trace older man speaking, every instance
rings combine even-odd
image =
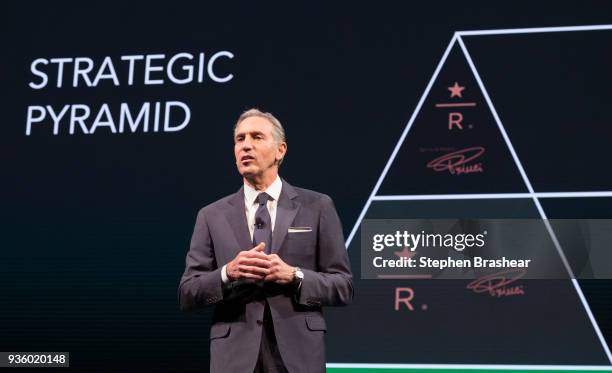
[[[271,114],[252,109],[241,114],[234,128],[234,151],[237,168],[243,179],[243,185],[238,191],[199,210],[186,262],[186,268],[179,285],[180,309],[187,311],[215,305],[210,336],[210,372],[325,372],[324,334],[327,330],[321,307],[349,304],[353,297],[352,277],[340,222],[332,201],[327,195],[292,186],[278,176],[279,166],[287,151],[284,129],[279,121]]]

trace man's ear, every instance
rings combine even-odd
[[[287,144],[284,142],[283,142],[278,145],[278,146],[276,154],[276,160],[279,161],[284,157],[287,151]]]

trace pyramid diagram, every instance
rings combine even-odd
[[[347,308],[326,310],[328,320],[335,330],[341,330],[328,338],[329,350],[328,367],[337,368],[382,367],[417,368],[438,366],[467,367],[506,366],[521,369],[566,366],[610,366],[612,355],[569,264],[539,199],[550,197],[612,197],[612,191],[539,193],[535,191],[486,89],[464,41],[467,36],[607,30],[612,29],[612,25],[528,29],[494,30],[456,32],[451,40],[350,234],[346,243],[353,264],[356,294],[354,304]],[[363,280],[359,269],[360,225],[366,219],[495,218],[499,219],[518,218],[541,219],[560,263],[568,271],[568,280],[529,280],[513,278],[497,288],[475,286],[463,280]]]

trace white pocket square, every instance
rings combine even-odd
[[[288,233],[298,233],[311,232],[313,228],[309,227],[289,227],[288,229]]]

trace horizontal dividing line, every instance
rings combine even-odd
[[[326,363],[327,368],[346,368],[369,369],[375,368],[382,369],[436,369],[463,370],[467,369],[484,370],[540,370],[545,371],[549,370],[566,371],[605,371],[612,372],[612,366],[598,365],[515,365],[471,364],[407,364],[357,363]]]
[[[434,277],[430,274],[420,274],[422,275],[416,274],[412,274],[414,275],[377,275],[377,278],[382,279],[430,279]]]
[[[475,107],[477,104],[474,102],[467,102],[465,103],[441,103],[435,104],[435,107],[443,108],[444,107]]]
[[[486,199],[529,199],[534,197],[539,198],[578,198],[585,197],[589,198],[598,197],[612,197],[612,191],[593,191],[591,192],[547,192],[525,193],[494,193],[472,194],[442,194],[420,195],[382,195],[374,196],[371,200],[380,201],[420,200],[453,200]]]
[[[463,36],[494,35],[521,34],[541,33],[560,32],[590,31],[607,30],[612,30],[612,25],[585,25],[583,26],[572,26],[550,27],[527,28],[505,29],[475,30],[457,31],[456,34]]]

